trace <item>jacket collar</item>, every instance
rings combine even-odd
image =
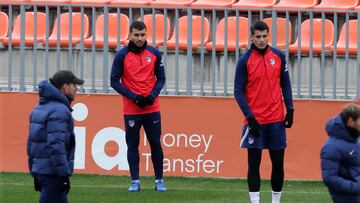
[[[139,54],[146,49],[147,45],[147,41],[146,40],[142,47],[138,47],[136,44],[131,41],[129,41],[128,47],[129,51],[135,54]]]
[[[268,44],[264,49],[260,49],[254,45],[254,43],[251,44],[251,49],[257,51],[259,54],[264,55],[265,55],[267,51],[268,51],[270,46]]]
[[[68,99],[63,92],[62,92],[46,80],[39,82],[39,88],[40,104],[42,104],[47,103],[51,101],[55,101],[60,102],[64,104],[71,110],[70,105],[70,103]]]

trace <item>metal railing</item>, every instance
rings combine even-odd
[[[8,33],[8,44],[0,43],[0,91],[37,91],[37,84],[40,80],[47,79],[56,71],[62,69],[68,69],[73,71],[86,81],[81,88],[81,92],[88,93],[112,93],[113,89],[109,85],[109,75],[112,62],[115,52],[127,44],[120,41],[120,33],[124,30],[121,26],[120,15],[125,14],[129,19],[130,23],[138,19],[143,19],[146,14],[152,14],[152,39],[149,45],[155,45],[157,33],[155,15],[162,14],[164,19],[170,19],[170,34],[165,20],[163,25],[164,43],[158,47],[162,54],[165,66],[167,79],[162,94],[167,95],[195,95],[230,96],[233,92],[233,82],[236,64],[240,57],[251,44],[250,27],[254,21],[270,18],[275,22],[280,18],[285,18],[285,31],[278,30],[277,23],[272,23],[272,46],[277,47],[277,34],[285,34],[285,44],[281,49],[285,54],[289,69],[295,98],[324,99],[350,99],[360,96],[360,58],[358,50],[349,52],[350,33],[349,20],[357,20],[357,40],[360,34],[359,12],[351,11],[333,11],[261,9],[229,9],[170,7],[127,7],[104,5],[63,5],[4,3],[0,3],[0,11],[7,14],[9,18]],[[69,41],[67,46],[62,46],[60,41],[61,29],[67,29],[62,27],[60,18],[63,13],[69,13],[69,26],[73,23],[73,13],[81,13],[80,31],[81,40],[75,45],[71,43],[73,35],[72,25],[68,27]],[[116,47],[109,49],[109,13],[116,13],[118,22]],[[27,27],[25,16],[26,12],[34,12],[33,45],[25,45],[25,39]],[[96,21],[99,14],[104,14],[104,42],[102,48],[96,47]],[[315,19],[321,19],[321,51],[314,53],[314,41],[318,39],[313,36],[314,24]],[[187,43],[186,48],[180,47],[180,35],[184,30],[180,30],[179,19],[187,15]],[[39,29],[37,15],[40,11],[46,14],[45,31],[45,36],[40,43],[37,38]],[[220,52],[217,48],[217,27],[221,19],[224,19],[224,46]],[[14,45],[12,35],[15,16],[20,16],[21,20],[19,45]],[[346,44],[345,51],[339,54],[337,45],[342,25],[345,25]],[[55,26],[57,29],[57,39],[56,46],[49,45],[50,34]],[[304,45],[300,38],[309,34],[309,50],[305,52],[299,48]],[[328,32],[333,32],[333,48],[326,47],[325,40]],[[235,25],[235,48],[230,49],[229,45],[231,32]],[[306,20],[310,20],[310,33],[302,33],[302,23]],[[193,27],[192,17],[199,16],[201,20],[200,27]],[[200,46],[193,48],[193,36],[200,35]],[[326,30],[325,25],[326,18],[332,21],[333,30]],[[84,41],[92,35],[92,47],[84,47]],[[245,31],[247,36],[246,45],[240,44],[240,37]],[[175,47],[169,47],[169,40],[168,35],[175,40]],[[89,16],[89,30],[85,29],[85,16]],[[289,49],[297,40],[298,49],[294,52]],[[249,24],[238,24],[242,17],[247,18]],[[209,29],[210,40],[205,42],[207,29]],[[229,18],[235,18],[236,25],[230,24]],[[209,21],[210,27],[206,27],[205,21]],[[360,40],[357,41],[357,47],[360,47]],[[89,31],[89,36],[84,36]]]

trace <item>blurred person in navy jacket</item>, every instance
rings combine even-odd
[[[74,162],[75,143],[74,126],[70,105],[73,100],[77,90],[77,85],[82,85],[84,81],[78,78],[70,71],[58,71],[49,81],[45,80],[39,83],[39,93],[40,99],[38,104],[33,110],[30,115],[29,136],[27,142],[27,149],[29,169],[34,179],[34,186],[35,190],[41,192],[39,203],[49,202],[54,203],[68,203],[67,195],[70,189],[70,185],[69,176],[73,174]]]
[[[360,105],[356,104],[351,104],[344,108],[342,112],[337,116],[329,120],[326,126],[326,130],[329,136],[321,151],[321,164],[323,181],[328,188],[332,199],[334,203],[360,203],[360,145],[359,141],[360,123]]]

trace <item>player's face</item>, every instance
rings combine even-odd
[[[136,46],[141,47],[142,47],[146,40],[147,35],[146,33],[146,29],[139,30],[133,29],[132,30],[130,34],[129,32],[129,40],[133,42]]]
[[[355,120],[353,118],[349,118],[348,123],[347,121],[347,126],[357,129],[360,133],[360,118],[359,118]]]
[[[76,84],[71,83],[69,84],[64,84],[62,90],[64,94],[68,96],[68,99],[69,97],[72,101],[75,97],[76,93],[78,89]]]
[[[359,118],[355,120],[354,123],[354,128],[356,128],[360,133],[360,118]]]
[[[267,46],[268,42],[268,31],[266,30],[255,30],[254,34],[251,37],[252,41],[257,48],[259,49],[263,49]]]

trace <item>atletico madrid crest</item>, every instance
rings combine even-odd
[[[134,127],[135,123],[135,121],[133,120],[129,120],[128,123],[130,127]]]
[[[274,58],[270,58],[270,63],[271,65],[275,65],[275,59]]]

